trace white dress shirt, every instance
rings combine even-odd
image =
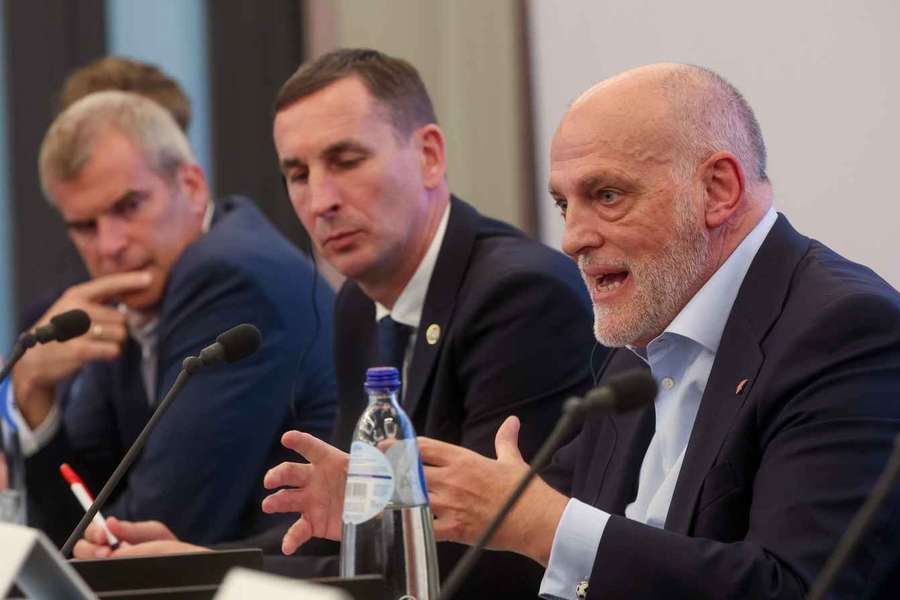
[[[376,323],[386,316],[390,316],[394,321],[410,327],[411,331],[404,356],[403,365],[402,381],[406,382],[408,368],[417,336],[428,288],[445,235],[451,207],[449,202],[445,209],[434,236],[425,254],[413,275],[398,297],[391,310],[379,303],[375,303],[375,315]],[[404,384],[403,389],[404,396],[407,388]]]
[[[742,282],[756,254],[777,218],[776,212],[771,207],[757,225],[660,335],[650,342],[645,350],[629,348],[648,364],[659,389],[655,404],[655,431],[641,465],[637,496],[626,508],[625,517],[659,528],[664,525],[695,419],[727,320]],[[611,514],[573,498],[568,502],[554,537],[549,563],[540,590],[542,598],[576,600],[576,587],[591,576],[598,547]]]

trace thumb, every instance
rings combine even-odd
[[[497,459],[502,462],[524,462],[518,447],[518,437],[520,426],[520,420],[515,416],[508,416],[498,430],[495,437],[495,447]]]

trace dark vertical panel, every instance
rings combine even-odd
[[[248,2],[241,0],[208,0],[210,55],[213,154],[215,165],[215,188],[218,193],[239,193],[252,197],[281,232],[301,247],[306,247],[306,236],[289,203],[278,171],[271,133],[273,101],[280,86],[296,69],[303,59],[302,5],[300,0],[268,0],[264,2]]]
[[[4,2],[7,49],[6,74],[9,92],[10,180],[13,231],[15,298],[18,307],[27,307],[40,295],[83,276],[84,269],[56,212],[45,201],[40,190],[37,172],[37,158],[41,140],[53,117],[56,94],[68,72],[105,52],[104,0],[29,0]]]

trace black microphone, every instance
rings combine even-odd
[[[203,349],[198,357],[190,356],[183,361],[183,367],[169,391],[157,407],[149,420],[91,505],[70,535],[60,551],[63,556],[70,555],[74,546],[96,514],[102,507],[145,445],[150,433],[173,400],[187,382],[189,378],[204,367],[219,361],[234,362],[254,353],[261,343],[261,334],[255,326],[248,324],[241,324],[218,336],[215,343]]]
[[[586,414],[598,410],[611,410],[615,412],[622,413],[644,406],[655,398],[657,390],[656,382],[648,372],[642,369],[634,369],[613,377],[604,385],[593,388],[582,398],[569,398],[564,406],[564,410],[581,412]]]
[[[82,335],[88,331],[91,322],[89,316],[84,310],[78,309],[73,309],[57,315],[51,318],[49,324],[36,328],[34,335],[38,343],[46,343],[52,341],[63,342],[78,336]]]
[[[843,536],[827,561],[811,589],[808,600],[819,600],[823,599],[839,573],[850,558],[873,520],[877,514],[878,510],[891,491],[900,474],[900,435],[896,435],[894,442],[895,446],[887,464],[868,497],[853,518]]]
[[[51,317],[49,324],[37,327],[34,332],[25,331],[21,334],[14,345],[7,362],[0,371],[0,382],[4,379],[27,350],[39,343],[43,344],[53,341],[63,342],[86,333],[90,326],[90,319],[87,313],[80,309],[73,309]]]
[[[236,326],[219,335],[214,343],[204,348],[197,357],[187,357],[183,363],[183,368],[193,374],[205,366],[210,366],[220,362],[233,363],[255,352],[261,344],[261,335],[258,329],[252,324],[245,323]]]
[[[475,544],[469,548],[451,572],[441,589],[439,600],[451,600],[473,568],[480,554],[534,477],[550,460],[557,447],[567,436],[573,424],[587,414],[598,410],[624,413],[646,405],[655,399],[657,388],[656,382],[646,369],[634,369],[612,377],[603,385],[592,389],[583,398],[571,397],[563,404],[563,414],[550,435],[542,445],[532,462],[528,471],[522,478]]]

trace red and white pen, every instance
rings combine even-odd
[[[85,511],[88,511],[93,502],[93,498],[81,479],[67,463],[60,464],[60,472],[69,485],[72,492]],[[108,543],[112,550],[116,550],[119,546],[120,542],[107,526],[103,515],[98,511],[93,518],[93,522],[104,531],[107,538]]]

